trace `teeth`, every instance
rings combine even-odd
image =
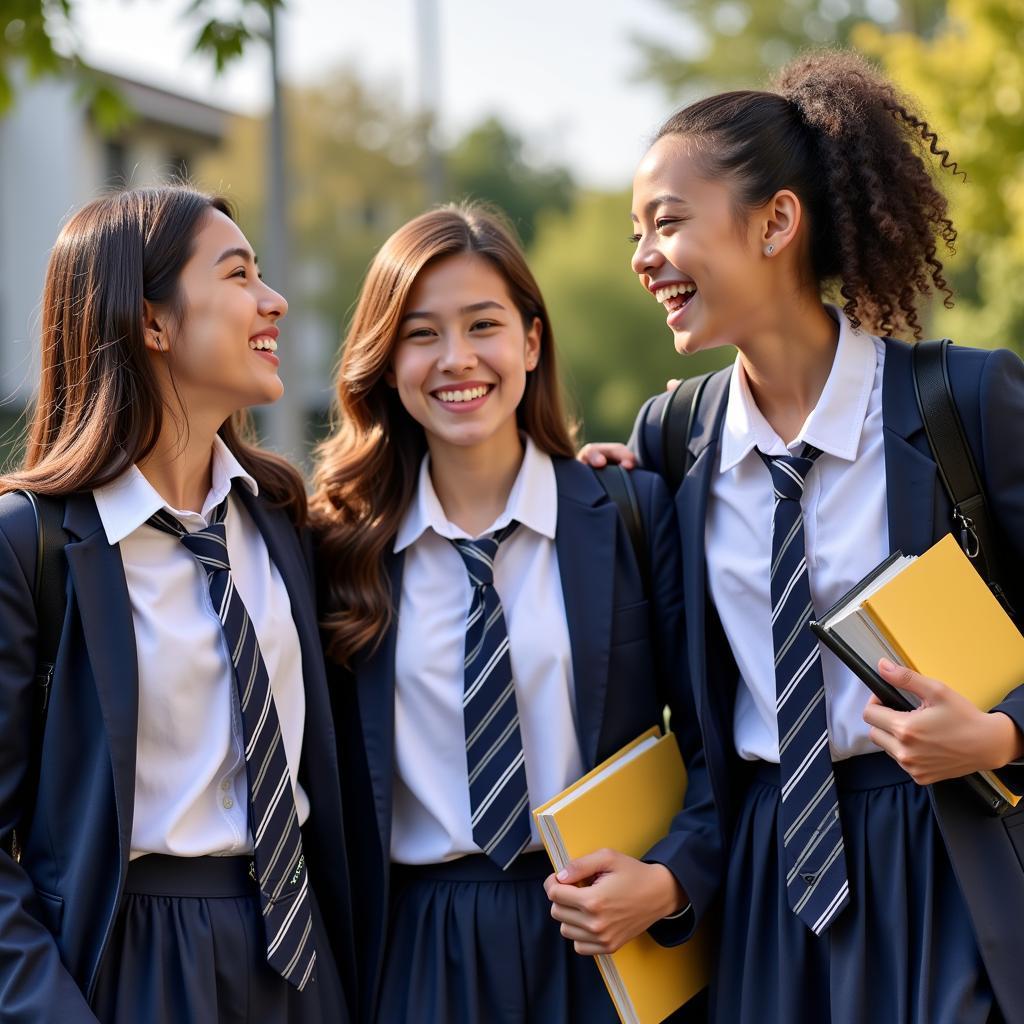
[[[249,344],[250,349],[260,351],[265,351],[276,352],[278,348],[277,340],[264,336],[260,336],[256,338],[250,339]]]
[[[696,286],[691,283],[686,284],[675,284],[657,290],[655,296],[657,302],[662,303],[668,299],[680,295],[687,295],[696,291]]]
[[[460,390],[447,390],[435,392],[436,396],[442,401],[455,403],[462,402],[467,402],[484,396],[490,389],[486,386],[482,386],[473,388]]]

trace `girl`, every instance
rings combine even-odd
[[[1002,820],[984,816],[963,786],[939,780],[1009,764],[1023,753],[1024,690],[1016,690],[991,714],[982,714],[941,683],[881,662],[882,676],[922,697],[923,707],[907,715],[882,708],[839,661],[819,649],[805,626],[894,549],[919,554],[950,529],[952,519],[914,399],[910,346],[889,334],[919,335],[918,302],[933,287],[949,296],[935,244],[940,237],[951,250],[956,235],[924,157],[926,147],[955,171],[931,129],[889,83],[854,55],[833,52],[803,57],[782,71],[774,92],[733,92],[701,100],[668,119],[637,171],[633,189],[634,270],[654,300],[663,304],[680,354],[733,343],[737,361],[709,383],[689,437],[693,463],[679,491],[690,670],[702,726],[723,854],[720,872],[704,877],[686,872],[676,852],[694,839],[685,811],[651,857],[672,869],[700,919],[717,892],[723,901],[721,952],[711,1000],[716,1022],[963,1024],[1024,1020],[1018,969],[1024,901],[1022,812]],[[1008,351],[951,350],[949,377],[1003,540],[1000,573],[1018,610],[1024,597],[1024,365]],[[643,416],[634,437],[639,464],[663,464],[656,428]],[[657,924],[660,941],[685,941],[692,921]],[[550,890],[558,918],[574,893],[563,885]],[[835,284],[844,301],[841,310],[821,303],[822,288]],[[570,935],[593,943],[591,922],[577,919]]]
[[[458,206],[425,213],[391,235],[370,266],[337,375],[341,427],[321,448],[314,501],[325,585],[327,651],[355,675],[332,688],[343,751],[362,752],[343,766],[360,824],[352,872],[359,875],[362,1017],[388,1024],[500,1024],[528,1021],[598,1023],[617,1019],[593,961],[575,957],[551,918],[541,881],[551,872],[528,813],[659,719],[668,699],[691,774],[702,771],[685,694],[668,686],[681,632],[678,553],[672,509],[662,482],[648,473],[634,478],[654,574],[647,594],[623,522],[592,471],[575,461],[559,393],[552,330],[541,294],[509,229],[479,206]],[[666,867],[632,861],[631,882],[650,916],[626,917],[636,931],[681,907],[676,882]]]
[[[44,292],[41,381],[23,468],[3,479],[0,512],[0,829],[5,846],[17,826],[21,859],[0,854],[0,1018],[13,1024],[345,1021],[349,1016],[331,945],[350,980],[351,929],[334,743],[308,567],[297,530],[306,515],[303,484],[290,465],[243,440],[241,411],[280,397],[276,327],[288,304],[259,277],[255,259],[226,202],[182,186],[119,192],[88,204],[63,229],[51,255]],[[63,501],[68,596],[40,754],[31,748],[37,620],[32,591],[37,545],[33,511],[19,487]]]

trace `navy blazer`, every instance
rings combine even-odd
[[[700,861],[716,870],[690,874],[678,851],[707,830],[704,818],[691,826],[687,810],[678,816],[670,835],[652,851],[652,857],[670,868],[688,891],[699,920],[717,894],[726,860],[717,854],[726,849],[744,782],[733,742],[733,711],[738,671],[706,586],[705,523],[709,491],[716,468],[730,374],[726,370],[710,380],[689,442],[694,461],[676,496],[682,542],[689,672],[706,752],[711,796],[719,814],[715,842]],[[1020,998],[1020,953],[1024,930],[1024,806],[1001,819],[985,815],[967,788],[954,781],[929,787],[932,804],[972,918],[980,949],[1003,1013],[1010,1024],[1024,1024],[1024,1003]],[[954,347],[949,350],[949,372],[954,395],[1000,534],[1000,575],[1015,609],[1024,613],[1024,363],[1009,350],[986,351]],[[951,507],[939,478],[915,399],[911,363],[911,345],[887,338],[883,371],[883,428],[890,549],[919,555],[952,529]],[[661,468],[661,432],[646,421],[644,405],[630,442],[643,466]],[[651,931],[664,944],[675,944],[689,937],[691,925],[662,921]],[[998,706],[1024,731],[1024,685]],[[1009,768],[1012,784],[1024,787],[1024,769]]]
[[[691,781],[705,772],[688,686],[680,685],[683,629],[677,528],[672,502],[660,477],[640,472],[633,475],[650,553],[653,592],[646,596],[633,550],[621,517],[590,468],[569,459],[554,460],[558,497],[555,544],[570,637],[577,712],[577,735],[587,771],[652,725],[660,723],[667,703]],[[402,609],[396,608],[396,617],[379,648],[356,665],[354,677],[340,674],[332,687],[341,758],[360,953],[361,1020],[372,1020],[387,934],[393,770],[396,623]],[[392,594],[401,594],[403,559],[401,554],[389,558]],[[713,820],[710,803],[704,811]]]
[[[7,1024],[70,1024],[96,1020],[88,1005],[119,905],[129,860],[134,801],[138,703],[137,658],[130,601],[119,548],[108,543],[91,493],[69,495],[66,505],[67,609],[55,669],[44,738],[37,800],[19,863],[0,852],[0,1018]],[[286,587],[300,641],[307,705],[300,776],[313,808],[304,829],[304,846],[318,899],[350,1003],[354,1003],[355,976],[350,903],[335,743],[307,555],[288,517],[241,488],[236,490],[262,535]],[[36,539],[34,518],[25,497],[11,493],[0,498],[0,838],[7,839],[22,815],[22,786],[30,759],[29,738],[32,734],[36,623],[32,592]]]

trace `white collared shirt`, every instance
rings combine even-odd
[[[170,507],[135,465],[93,494],[108,543],[119,546],[131,604],[138,664],[138,733],[131,859],[149,853],[187,856],[247,854],[254,849],[248,823],[248,793],[242,728],[233,672],[220,621],[211,603],[205,570],[178,539],[145,523],[160,508],[177,517],[190,533],[206,527],[212,511],[230,492],[234,478],[256,494],[257,486],[218,436],[214,442],[211,489],[199,514]],[[231,495],[224,525],[234,584],[253,622],[271,683],[292,778],[300,824],[309,814],[309,802],[297,780],[305,712],[301,651],[287,592],[258,529],[241,502]]]
[[[838,347],[825,388],[796,438],[787,447],[757,409],[739,359],[734,363],[721,440],[719,472],[712,477],[706,532],[707,567],[710,591],[741,674],[735,706],[734,741],[742,758],[779,762],[769,576],[774,498],[770,474],[754,447],[769,455],[800,454],[805,442],[823,450],[809,475],[802,500],[810,587],[816,614],[823,613],[889,554],[882,416],[883,341],[853,329],[837,309],[828,307],[840,325]],[[861,714],[870,695],[865,685],[828,650],[821,651],[832,759],[836,760],[879,750],[870,740]]]
[[[396,534],[394,550],[406,552],[398,617],[395,675],[395,741],[391,859],[408,864],[437,863],[480,851],[472,836],[462,703],[466,623],[472,592],[464,561],[449,539],[469,536],[446,517],[432,484],[427,455],[421,466],[417,491]],[[521,525],[498,549],[493,577],[507,623],[531,809],[550,798],[579,778],[584,769],[576,731],[571,649],[554,539],[557,519],[557,490],[553,462],[526,437],[524,458],[506,506],[485,535],[516,521]],[[534,826],[530,849],[541,845]]]

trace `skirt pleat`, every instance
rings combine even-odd
[[[102,965],[91,1004],[100,1024],[339,1024],[350,1019],[313,889],[309,889],[317,956],[315,975],[300,993],[267,965],[265,932],[258,894],[248,875],[248,858],[175,858],[151,855],[132,862],[116,923]]]
[[[851,899],[826,933],[817,938],[792,912],[787,901],[780,839],[778,765],[760,765],[755,771],[738,820],[728,866],[720,954],[711,996],[715,1024],[984,1024],[1000,1019],[969,917],[926,792],[918,786],[885,753],[854,758],[835,765]]]
[[[561,935],[542,885],[551,868],[544,854],[525,854],[504,874],[482,856],[468,857],[445,864],[407,868],[396,866],[392,874],[392,912],[376,1024],[596,1024],[615,1024],[618,1018],[593,958],[579,956]]]

